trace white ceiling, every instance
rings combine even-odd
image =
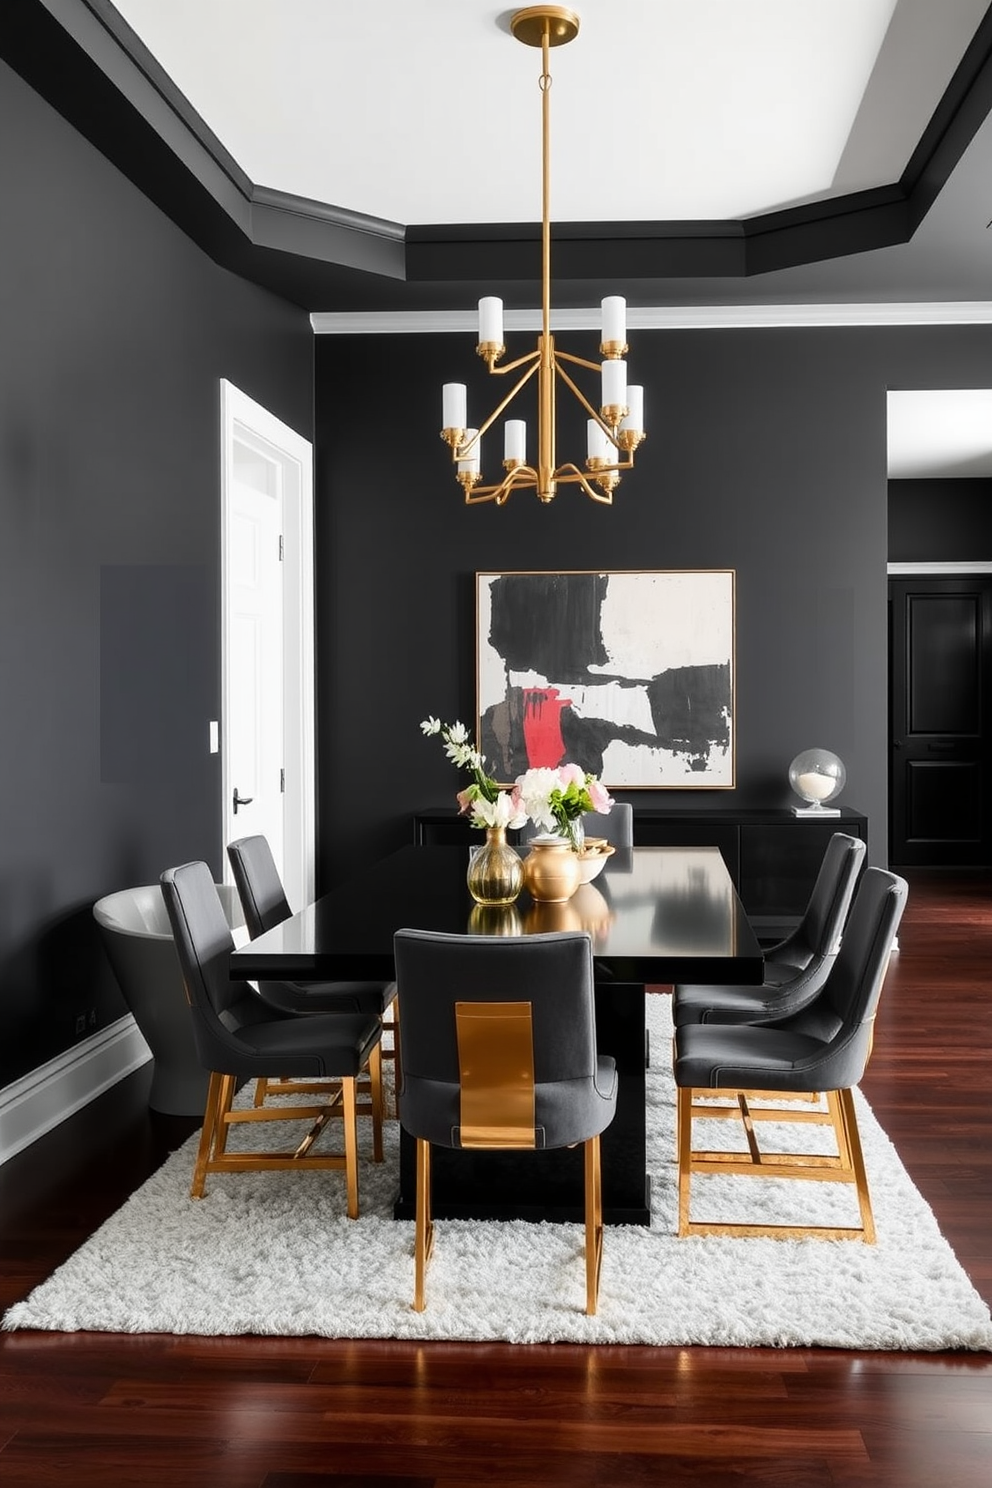
[[[898,180],[988,3],[982,0],[576,0],[581,31],[570,45],[552,50],[552,214],[558,221],[731,219]],[[508,33],[509,10],[485,0],[114,0],[117,9],[254,183],[400,223],[531,222],[540,218],[540,50],[523,46]]]
[[[888,395],[888,473],[891,478],[992,477],[992,390],[988,389],[890,391]]]

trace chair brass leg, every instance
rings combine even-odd
[[[236,1076],[227,1074],[220,1076],[220,1083],[217,1110],[217,1127],[214,1140],[213,1159],[215,1160],[225,1155],[229,1125],[228,1120],[237,1087]]]
[[[692,1111],[693,1092],[691,1087],[679,1087],[677,1091],[678,1168],[678,1214],[677,1233],[681,1238],[689,1234],[691,1167]]]
[[[425,1282],[426,1266],[433,1248],[433,1224],[431,1216],[431,1155],[429,1142],[418,1137],[416,1164],[417,1170],[416,1187],[415,1254],[415,1294],[413,1307],[417,1312],[425,1310]]]
[[[198,1199],[203,1197],[208,1163],[211,1153],[214,1134],[217,1126],[219,1102],[223,1077],[215,1072],[211,1072],[205,1104],[204,1117],[194,1170],[190,1193],[190,1197]]]
[[[738,1103],[747,1142],[752,1161],[758,1166],[761,1162],[761,1154],[754,1129],[751,1113],[746,1093],[740,1090],[737,1094]]]
[[[342,1081],[345,1169],[347,1192],[347,1214],[350,1219],[357,1219],[359,1214],[358,1170],[357,1117],[356,1081],[354,1077],[344,1077]]]
[[[600,1140],[598,1134],[584,1143],[585,1214],[586,1313],[591,1316],[596,1314],[598,1306],[598,1296],[602,1257],[603,1235]]]
[[[844,1128],[846,1145],[849,1153],[855,1180],[863,1231],[864,1244],[875,1244],[877,1237],[861,1142],[856,1117],[853,1092],[850,1088],[837,1092]]]
[[[380,1046],[377,1044],[370,1053],[368,1063],[370,1077],[373,1133],[373,1160],[379,1164],[384,1160],[383,1145],[383,1131],[384,1107],[382,1073],[382,1055]]]

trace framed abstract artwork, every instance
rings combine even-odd
[[[734,570],[549,572],[477,573],[477,740],[492,773],[507,785],[528,768],[574,761],[612,788],[731,788],[734,784]]]

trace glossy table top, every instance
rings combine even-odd
[[[408,846],[394,853],[233,954],[230,974],[253,979],[382,979],[393,977],[393,934],[399,928],[499,935],[582,929],[590,931],[596,963],[618,981],[760,984],[763,973],[763,956],[717,847],[641,847],[615,852],[593,884],[582,886],[565,905],[535,904],[524,890],[515,904],[504,909],[475,906],[466,886],[467,852],[463,847]]]

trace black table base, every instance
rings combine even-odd
[[[582,1148],[541,1151],[478,1151],[432,1146],[432,1208],[435,1219],[518,1219],[530,1221],[582,1222],[584,1215],[584,1173]],[[596,986],[596,1022],[598,1050],[616,1059],[619,1081],[616,1116],[601,1138],[604,1223],[649,1225],[650,1221],[650,1181],[646,1169],[645,1112],[645,993],[643,983],[601,982]],[[415,1140],[402,1131],[400,1158],[400,1191],[393,1208],[397,1219],[414,1219],[416,1187]]]

